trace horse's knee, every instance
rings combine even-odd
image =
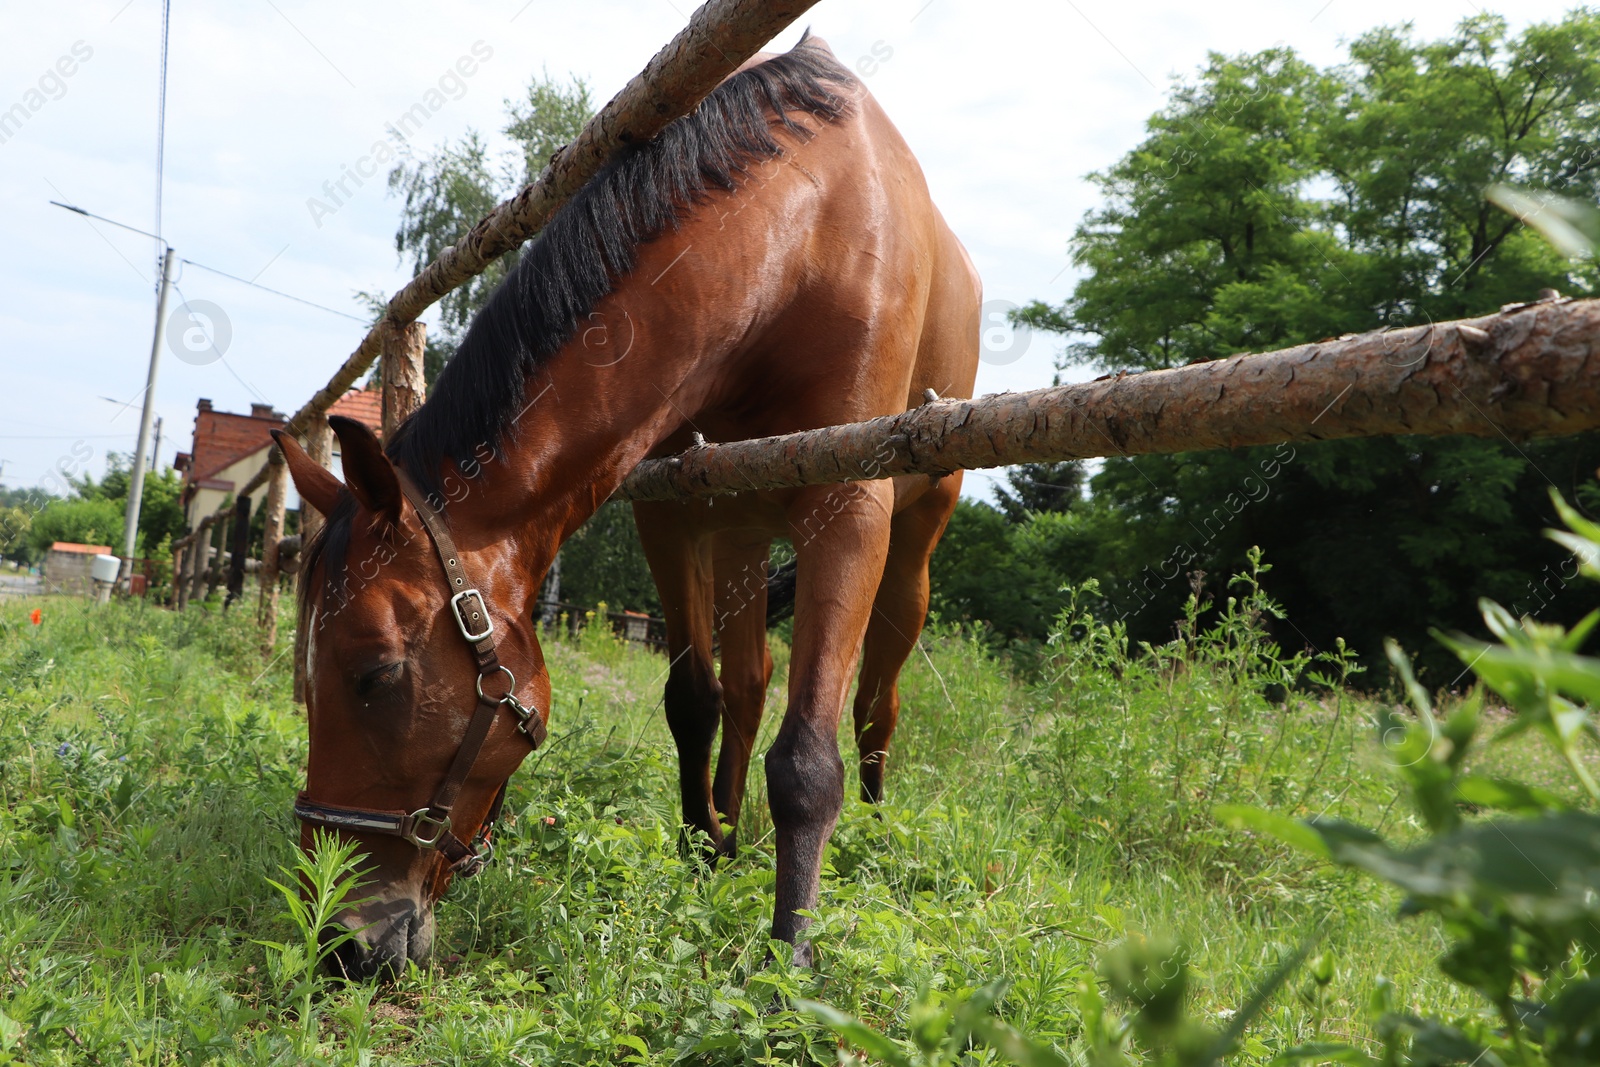
[[[843,801],[844,766],[834,737],[825,737],[806,727],[782,732],[764,757],[770,805],[775,828],[785,832],[830,828],[837,820]]]
[[[686,656],[671,668],[664,689],[663,701],[665,714],[669,727],[680,749],[709,747],[718,727],[718,710],[721,706],[723,690],[710,666],[692,655]]]

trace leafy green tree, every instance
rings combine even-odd
[[[124,520],[124,509],[117,501],[101,498],[75,498],[54,500],[34,517],[27,534],[35,559],[44,556],[52,544],[58,541],[107,546],[119,552]]]
[[[1600,199],[1600,13],[1583,10],[1512,36],[1501,17],[1473,16],[1443,41],[1418,42],[1408,28],[1375,30],[1350,44],[1348,63],[1321,71],[1283,48],[1237,57],[1216,56],[1149,121],[1147,139],[1095,180],[1105,198],[1077,230],[1071,254],[1087,275],[1062,305],[1032,304],[1018,319],[1071,335],[1061,363],[1137,371],[1292,345],[1346,333],[1488,313],[1551,287],[1570,294],[1595,291],[1594,262],[1571,262],[1484,196],[1489,185],[1510,180]],[[1581,608],[1559,552],[1539,535],[1550,520],[1549,486],[1590,502],[1600,443],[1588,436],[1520,445],[1497,439],[1383,439],[1105,461],[1081,521],[1099,531],[1089,569],[1064,578],[1100,577],[1106,598],[1137,638],[1158,639],[1188,593],[1187,573],[1231,574],[1255,543],[1278,565],[1271,582],[1289,617],[1282,640],[1325,648],[1342,635],[1377,663],[1385,634],[1422,648],[1429,626],[1472,626],[1479,595],[1570,622]],[[1447,670],[1442,651],[1421,665]],[[1449,683],[1459,663],[1433,680]]]
[[[87,473],[74,480],[72,497],[49,499],[43,507],[32,513],[25,537],[33,558],[41,557],[56,540],[111,546],[115,552],[121,552],[130,476],[129,456],[110,452],[105,473],[98,482]],[[180,499],[181,477],[171,468],[161,471],[147,471],[143,485],[136,551],[146,555],[158,545],[182,535],[187,525]],[[0,524],[0,538],[5,537],[5,527]],[[6,551],[8,558],[19,558]]]
[[[613,610],[630,610],[660,614],[661,605],[640,544],[631,504],[621,501],[605,503],[561,548],[561,600],[589,607],[604,602]]]
[[[186,530],[186,518],[181,501],[182,478],[174,468],[167,468],[159,471],[147,470],[142,487],[137,551],[145,555],[164,540],[180,538]],[[75,483],[77,494],[86,499],[102,499],[115,502],[125,515],[130,478],[130,456],[111,452],[107,459],[107,471],[98,484],[85,474]]]
[[[516,146],[511,152],[496,155],[477,131],[469,129],[460,139],[418,159],[408,151],[388,175],[390,191],[403,199],[401,220],[395,235],[396,251],[418,271],[451,246],[495,206],[538,175],[554,151],[575,138],[594,111],[587,84],[575,76],[565,85],[545,74],[531,80],[523,99],[505,101],[507,122],[502,131]],[[468,324],[515,261],[517,252],[508,253],[477,277],[441,299],[441,336],[428,338],[427,379],[431,384]]]
[[[1012,523],[1023,522],[1031,514],[1046,512],[1065,512],[1080,504],[1084,487],[1084,467],[1081,461],[1020,464],[1009,469],[1006,474],[1007,485],[994,487],[997,505]]]
[[[1042,642],[1068,598],[1062,587],[1065,575],[1090,569],[1096,551],[1089,540],[1096,531],[1078,511],[1042,511],[1030,513],[1022,523],[1012,523],[1003,511],[984,503],[962,498],[958,503],[939,547],[930,561],[931,610],[945,620],[983,621],[1001,642]]]

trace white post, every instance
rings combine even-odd
[[[146,464],[146,453],[151,437],[160,349],[164,341],[167,301],[173,277],[176,258],[173,248],[165,248],[161,279],[159,284],[155,326],[138,438],[130,474],[129,491],[125,520],[123,561],[120,580],[126,580],[132,575]]]

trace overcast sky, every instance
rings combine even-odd
[[[476,127],[501,147],[504,106],[539,71],[587,78],[598,104],[611,97],[687,20],[691,0],[495,0],[335,5],[298,0],[242,0],[222,6],[175,0],[171,21],[162,230],[181,256],[359,317],[358,290],[395,291],[410,276],[392,249],[398,209],[379,175],[326,215],[307,206],[385,136],[385,127],[436,88],[462,55],[487,55],[471,77],[445,83],[444,102],[410,141],[420,153]],[[1345,42],[1376,25],[1412,22],[1421,36],[1440,36],[1479,8],[1468,0],[1245,0],[1229,3],[960,0],[821,1],[804,20],[865,78],[918,155],[939,205],[981,269],[989,300],[1061,300],[1076,281],[1066,257],[1068,237],[1096,197],[1084,178],[1135,146],[1173,78],[1191,77],[1210,52],[1241,53],[1285,43],[1319,65],[1341,60]],[[59,199],[148,231],[154,227],[160,0],[36,4],[5,0],[0,50],[0,113],[20,102],[28,113],[20,126],[0,127],[0,369],[0,455],[5,486],[39,485],[60,462],[101,473],[106,451],[132,451],[139,411],[101,399],[134,400],[144,386],[154,316],[155,242],[48,205]],[[172,302],[220,307],[229,335],[223,360],[163,351],[156,407],[165,420],[162,463],[189,445],[197,397],[240,411],[256,399],[293,412],[351,352],[364,331],[359,323],[186,266]],[[1057,340],[1023,337],[980,370],[979,393],[1049,385]],[[1549,0],[1500,4],[1516,25],[1558,18],[1572,5]],[[799,25],[774,43],[784,49],[799,36]]]

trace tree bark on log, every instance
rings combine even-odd
[[[217,591],[223,580],[223,567],[227,541],[227,527],[224,521],[219,520],[214,522],[211,536],[208,540],[210,564],[207,571],[205,598],[209,600]]]
[[[425,394],[424,361],[426,328],[424,323],[414,322],[402,325],[385,320],[379,325],[383,328],[381,369],[382,383],[382,437],[385,442],[390,441],[399,425],[424,402]]]
[[[264,531],[263,564],[259,577],[260,593],[258,621],[262,627],[262,648],[264,654],[270,654],[276,640],[279,599],[279,543],[283,535],[286,506],[287,465],[281,450],[274,445],[269,451],[265,524]]]
[[[687,26],[584,126],[575,140],[557,151],[536,180],[493,210],[390,299],[384,319],[371,329],[337,372],[284,426],[286,433],[303,434],[311,417],[323,413],[350,389],[380,353],[383,323],[410,323],[435,302],[538,233],[553,214],[624,147],[648,141],[675,120],[689,113],[726,77],[815,4],[817,0],[709,0],[694,12]],[[252,493],[267,479],[260,471],[237,492]]]
[[[707,497],[751,489],[818,485],[918,473],[933,475],[1027,462],[1224,449],[1276,443],[1397,435],[1468,435],[1511,440],[1600,429],[1600,300],[1555,299],[1508,307],[1494,316],[1340,338],[1261,355],[1241,355],[1175,369],[1109,376],[1093,382],[964,401],[935,401],[896,415],[765,439],[697,446],[678,456],[645,461],[630,474],[617,494],[630,499],[659,500]]]

